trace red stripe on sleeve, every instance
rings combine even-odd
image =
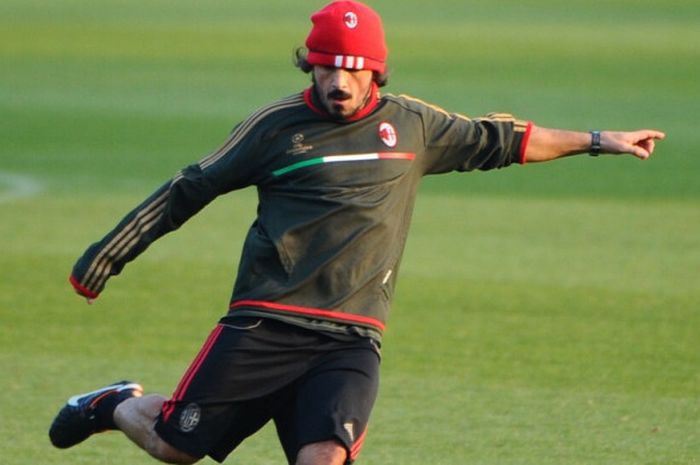
[[[93,299],[97,298],[99,294],[90,290],[84,286],[80,284],[80,282],[71,274],[69,281],[73,287],[80,295]]]
[[[527,160],[526,159],[526,152],[533,126],[533,122],[528,122],[527,128],[522,140],[520,148],[520,157],[519,164],[525,164]]]

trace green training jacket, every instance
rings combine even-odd
[[[375,95],[365,109],[350,121],[333,120],[321,109],[312,87],[304,91],[259,109],[235,127],[223,146],[199,162],[183,169],[125,217],[107,236],[90,246],[74,267],[70,280],[79,293],[95,299],[104,288],[107,281],[157,239],[179,227],[219,195],[253,185],[257,187],[259,199],[258,212],[245,240],[228,314],[274,318],[344,337],[362,335],[381,341],[392,298],[419,182],[423,176],[454,171],[487,170],[524,162],[524,153],[531,125],[502,112],[473,120],[407,96]]]

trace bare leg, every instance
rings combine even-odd
[[[130,398],[118,405],[114,413],[114,420],[118,428],[131,440],[155,458],[166,463],[181,464],[192,464],[200,460],[176,449],[161,439],[155,431],[154,426],[156,420],[166,399],[159,395],[149,395],[147,396]]]
[[[313,443],[302,447],[297,457],[296,465],[343,465],[347,457],[347,450],[336,441],[325,441],[323,442]]]

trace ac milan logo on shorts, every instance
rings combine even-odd
[[[384,122],[379,125],[379,135],[384,144],[393,149],[397,144],[398,140],[396,130],[389,122]]]
[[[357,15],[353,12],[347,12],[344,16],[344,22],[347,27],[351,29],[353,29],[357,27],[358,23],[358,19]]]
[[[180,430],[185,433],[193,431],[198,425],[200,421],[201,417],[201,410],[199,406],[195,403],[191,403],[183,410],[180,416],[179,425]]]

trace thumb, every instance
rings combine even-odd
[[[648,159],[651,155],[653,148],[654,144],[652,139],[646,139],[629,146],[627,152],[643,160]]]
[[[654,151],[655,147],[655,140],[662,140],[665,136],[665,134],[657,131],[645,131],[637,141],[634,145],[634,150],[632,153],[642,159],[648,159]]]

